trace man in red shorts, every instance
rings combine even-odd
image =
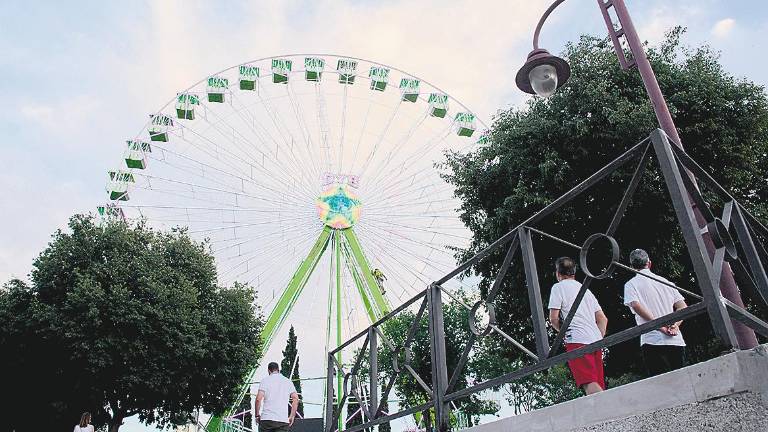
[[[565,338],[566,348],[569,352],[602,339],[605,334],[608,320],[593,294],[587,290],[566,332]],[[556,262],[556,273],[557,283],[553,285],[548,304],[550,322],[555,329],[559,331],[561,322],[568,314],[581,287],[580,283],[575,280],[576,264],[574,260],[568,257],[561,257]],[[583,389],[587,395],[605,390],[602,356],[602,351],[598,350],[567,362],[574,377],[577,386]]]

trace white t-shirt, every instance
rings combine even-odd
[[[296,392],[294,384],[287,378],[278,372],[269,375],[260,382],[258,392],[265,392],[260,414],[262,420],[269,420],[288,423],[290,395]]]
[[[587,290],[566,332],[565,343],[573,343],[590,344],[603,338],[596,323],[595,313],[602,310],[595,297],[589,290]],[[565,279],[553,285],[549,300],[548,309],[559,309],[561,312],[561,323],[565,318],[569,312],[581,287],[580,283],[573,279]]]
[[[636,301],[643,305],[655,319],[674,312],[674,303],[685,299],[677,290],[644,276],[636,275],[625,284],[624,291],[624,304],[629,307],[631,302]],[[654,345],[665,345],[686,346],[681,332],[674,336],[670,336],[658,330],[641,335],[640,341],[641,345],[647,344]],[[650,269],[644,269],[639,272],[669,283],[667,279],[652,273]],[[638,325],[648,321],[641,317],[630,306],[630,310],[634,313]]]
[[[93,425],[89,425],[85,427],[80,427],[79,425],[75,425],[74,430],[73,432],[94,432],[94,427]]]

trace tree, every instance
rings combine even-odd
[[[510,109],[497,114],[486,144],[467,154],[449,153],[443,174],[462,202],[461,219],[475,236],[471,248],[462,254],[462,259],[479,251],[644,138],[658,126],[638,73],[621,71],[609,40],[585,36],[567,47],[564,54],[572,68],[571,80],[549,99],[532,98],[524,110]],[[736,79],[723,70],[716,53],[705,47],[690,49],[681,44],[682,29],[673,29],[658,47],[648,47],[648,54],[677,125],[687,152],[760,219],[768,218],[768,102],[763,87],[743,79]],[[656,271],[692,290],[698,290],[682,237],[658,170],[648,170],[616,235],[625,260],[629,251],[640,246],[649,251]],[[554,235],[580,243],[590,234],[605,230],[632,173],[631,169],[616,173],[577,202],[558,211],[541,228]],[[504,318],[500,326],[532,346],[532,329],[521,266],[516,265],[508,275],[496,303],[497,315]],[[591,285],[610,320],[609,332],[635,325],[629,310],[621,304],[622,286],[631,275],[619,272],[612,279]],[[685,324],[683,330],[689,345],[689,358],[695,362],[720,352],[717,344],[709,344],[711,333],[705,317]],[[552,261],[555,257],[575,253],[572,249],[538,238],[534,239],[544,299],[553,281]],[[629,371],[641,371],[638,342],[634,341],[613,347],[607,373],[615,377]],[[503,261],[504,249],[481,262],[475,269],[482,277],[484,294]],[[522,357],[510,349],[504,353],[507,363]]]
[[[30,285],[12,280],[0,294],[0,349],[15,356],[1,355],[0,373],[6,390],[1,408],[10,412],[3,415],[17,431],[69,428],[82,411],[93,411],[95,424],[108,423],[110,432],[117,432],[124,418],[134,415],[147,424],[163,426],[186,421],[195,409],[218,414],[236,401],[237,392],[248,369],[261,358],[261,314],[254,305],[255,293],[250,286],[237,284],[230,288],[217,287],[214,261],[205,244],[193,242],[184,231],[158,232],[141,223],[134,225],[118,222],[100,225],[90,216],[76,215],[69,220],[69,232],[57,231],[47,249],[34,261]]]
[[[301,396],[302,390],[299,368],[299,358],[297,348],[297,337],[293,326],[291,325],[289,331],[285,349],[282,351],[283,357],[280,368],[282,374],[293,381],[297,391]],[[303,407],[303,402],[300,400],[297,411],[302,417],[304,416]]]

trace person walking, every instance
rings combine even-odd
[[[608,320],[594,295],[587,289],[566,332],[565,339],[566,351],[569,352],[602,339],[606,332]],[[581,288],[581,283],[575,280],[576,264],[571,257],[561,257],[556,262],[556,268],[555,275],[558,282],[553,285],[548,303],[550,323],[556,330],[560,330],[561,322],[569,313]],[[587,395],[605,390],[602,350],[598,350],[567,362],[578,388],[582,388]]]
[[[674,285],[666,279],[653,273],[651,269],[652,263],[647,252],[642,249],[635,249],[630,254],[630,266],[640,272],[624,285],[624,303],[634,314],[638,325],[655,319],[687,307],[687,305],[679,291],[665,284]],[[676,321],[640,336],[641,349],[645,365],[649,376],[653,376],[683,367],[685,342],[680,327],[682,321]]]
[[[377,268],[376,268],[371,272],[377,283],[380,289],[382,295],[386,294],[385,293],[384,283],[387,279],[387,278],[381,270]]]
[[[91,414],[88,412],[84,412],[81,416],[80,422],[74,427],[74,432],[94,432],[94,426],[90,424],[91,422]]]
[[[279,365],[275,362],[269,362],[268,367],[268,376],[261,380],[258,390],[254,408],[254,417],[259,426],[259,432],[286,432],[293,425],[299,402],[298,394],[293,383],[279,372]],[[287,407],[290,400],[290,414]]]

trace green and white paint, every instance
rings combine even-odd
[[[124,183],[135,183],[135,178],[132,173],[120,170],[109,170],[108,174],[110,181]]]
[[[430,115],[435,117],[442,118],[446,115],[448,108],[448,95],[444,94],[436,93],[431,93],[428,99],[430,110]]]
[[[273,83],[280,83],[284,84],[288,82],[288,76],[292,69],[292,60],[280,58],[276,58],[271,60],[271,66],[273,77]]]
[[[128,194],[128,183],[135,183],[135,179],[132,173],[120,170],[112,170],[107,172],[109,180],[107,185],[107,189],[109,193],[110,200],[126,201],[129,199]]]
[[[402,95],[402,101],[416,102],[418,99],[420,88],[420,81],[416,78],[401,78],[399,89],[400,88]]]
[[[306,80],[311,81],[320,81],[322,77],[322,73],[324,69],[325,63],[324,59],[319,58],[315,57],[308,57],[304,59],[305,72],[305,76]]]
[[[177,97],[176,105],[176,109],[177,117],[180,119],[194,120],[194,105],[200,105],[199,97],[196,95],[185,93],[180,93]]]
[[[357,61],[349,59],[339,59],[337,63],[337,70],[339,73],[339,83],[344,84],[354,84],[358,63]]]
[[[258,66],[245,64],[239,66],[239,88],[242,90],[256,90],[256,81],[260,75],[260,70]]]
[[[369,72],[369,76],[371,80],[371,84],[370,88],[373,90],[384,91],[388,82],[389,77],[390,69],[378,66],[372,66]]]
[[[151,141],[157,141],[168,142],[168,134],[167,132],[169,127],[174,125],[172,118],[164,114],[151,114],[150,117],[151,118],[150,125],[148,129]]]
[[[112,204],[106,205],[97,207],[97,211],[100,217],[107,220],[112,220],[116,219],[120,220],[124,220],[124,214],[123,209]]]
[[[229,85],[227,78],[217,76],[213,76],[208,78],[207,82],[207,86],[208,102],[223,103],[225,98],[224,94],[227,89]]]
[[[454,121],[457,127],[457,135],[462,136],[471,137],[475,130],[475,118],[474,114],[465,112],[460,112],[456,114]]]
[[[125,157],[126,166],[130,169],[146,169],[146,153],[151,153],[151,147],[150,143],[141,141],[127,140],[127,149]]]

